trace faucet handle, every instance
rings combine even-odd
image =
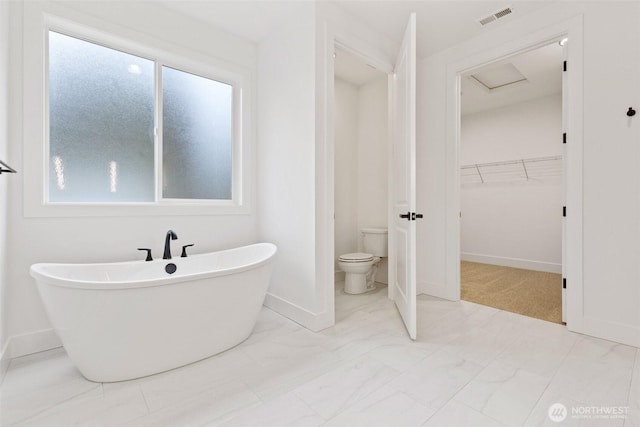
[[[146,251],[147,253],[146,260],[144,261],[153,261],[153,259],[151,253],[151,249],[147,248],[138,248],[138,250],[142,251]]]
[[[181,257],[187,257],[186,248],[189,247],[194,246],[194,244],[190,244],[182,246],[182,252]]]

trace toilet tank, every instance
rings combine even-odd
[[[388,230],[385,228],[363,228],[361,231],[363,238],[363,246],[364,252],[380,257],[388,257]]]

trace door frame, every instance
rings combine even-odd
[[[317,187],[316,195],[318,222],[316,231],[317,241],[317,251],[316,262],[317,272],[316,299],[319,303],[316,313],[315,331],[335,325],[335,180],[335,125],[334,121],[335,103],[335,65],[334,52],[337,47],[359,57],[382,72],[390,75],[394,68],[392,59],[383,52],[365,43],[361,39],[346,32],[341,32],[325,21],[323,30],[324,34],[323,50],[318,53],[324,66],[323,90],[317,90],[325,96],[318,102],[325,108],[319,108],[316,120],[317,128],[316,139],[324,143],[316,145],[316,156],[322,163],[317,165],[316,173]]]
[[[583,24],[582,15],[572,19],[549,27],[527,36],[496,47],[448,65],[447,70],[447,102],[446,193],[446,291],[443,297],[453,300],[460,300],[460,199],[461,195],[459,171],[460,129],[460,75],[468,71],[548,44],[563,37],[569,37],[567,54],[568,72],[566,79],[567,100],[563,107],[563,122],[567,136],[565,167],[565,202],[567,210],[563,240],[565,248],[563,263],[567,280],[566,299],[566,324],[568,329],[577,332],[583,331],[583,236],[582,232],[583,216],[583,47]],[[562,135],[558,135],[558,143],[562,143]]]
[[[479,67],[475,67],[465,71],[464,74],[475,71],[499,62],[505,59],[514,58],[526,53],[558,43],[567,38],[566,33],[557,38],[542,43],[538,46],[516,52],[507,56]],[[561,71],[562,62],[559,62],[557,72],[562,72],[560,97],[561,99],[561,134],[566,132],[565,117],[567,113],[566,87],[567,83],[567,73]],[[562,158],[561,181],[561,202],[556,211],[556,215],[560,214],[562,206],[565,206],[567,187],[565,159],[566,161],[566,144],[562,144],[560,154]],[[562,218],[561,233],[561,256],[560,273],[562,277],[566,277],[564,267],[565,249],[566,251],[565,240],[566,240],[565,231],[564,218]],[[566,299],[565,290],[563,289],[561,298],[562,312],[562,321],[566,320]],[[458,74],[458,91],[460,94],[460,109],[463,105],[462,97],[462,74]],[[566,43],[561,46],[562,51],[561,57],[565,62],[567,53],[567,45]],[[458,121],[458,126],[461,130],[462,113],[460,110]],[[461,149],[462,141],[458,138],[459,152]],[[461,300],[461,280],[459,292]],[[459,219],[462,220],[462,212]],[[554,143],[558,144],[559,139]],[[560,287],[561,282],[557,283]]]

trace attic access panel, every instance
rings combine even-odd
[[[471,75],[470,78],[474,80],[485,88],[490,91],[496,89],[517,83],[526,81],[528,79],[511,63],[506,63],[489,69],[479,71],[479,72]]]

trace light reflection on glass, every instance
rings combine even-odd
[[[139,75],[142,73],[142,70],[140,66],[136,64],[130,64],[127,69],[128,69],[128,72],[132,74]]]
[[[52,160],[53,160],[55,173],[56,173],[56,180],[57,186],[60,190],[64,190],[65,186],[64,172],[64,168],[62,159],[58,156],[54,156]]]
[[[118,172],[117,167],[117,162],[113,161],[111,161],[109,166],[110,172],[110,192],[114,193],[117,192],[117,176]]]

